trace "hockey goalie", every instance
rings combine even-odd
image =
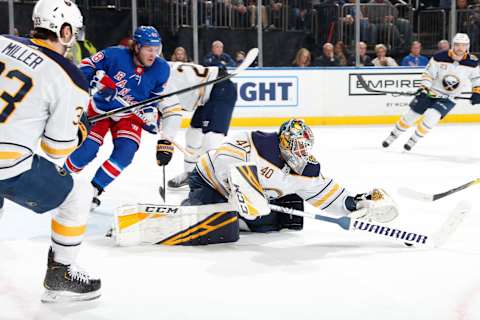
[[[116,213],[113,230],[113,237],[118,245],[124,246],[143,244],[184,245],[203,245],[238,241],[240,231],[259,232],[271,232],[283,229],[299,230],[303,229],[303,217],[270,210],[269,204],[291,208],[302,211],[305,201],[333,216],[348,216],[383,223],[391,221],[398,216],[398,208],[384,190],[376,188],[369,192],[353,195],[332,179],[324,177],[321,173],[319,162],[310,154],[314,141],[313,133],[303,120],[291,119],[280,126],[279,132],[264,132],[260,131],[242,132],[229,137],[217,148],[209,151],[200,157],[189,179],[190,193],[180,206],[168,205],[139,204],[123,206]]]

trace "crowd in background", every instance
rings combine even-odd
[[[199,25],[205,27],[228,27],[234,29],[256,28],[260,11],[263,30],[267,32],[281,32],[289,31],[311,33],[314,40],[312,45],[300,48],[295,56],[291,58],[291,66],[307,67],[314,66],[324,67],[357,65],[355,50],[359,52],[360,57],[359,66],[425,66],[428,62],[428,58],[435,53],[437,42],[439,46],[448,47],[448,41],[426,36],[435,36],[438,30],[433,29],[429,33],[422,29],[412,13],[418,14],[429,10],[450,10],[453,0],[361,0],[360,11],[356,13],[355,0],[264,0],[259,11],[256,0],[199,0]],[[468,33],[472,41],[471,50],[475,52],[480,49],[480,0],[454,0],[459,13],[457,24],[457,32]],[[198,62],[205,65],[215,64],[219,60],[225,65],[231,67],[241,63],[246,54],[242,51],[225,53],[222,42],[215,41],[209,54]],[[106,7],[110,8],[121,5],[126,5],[131,1],[115,0],[77,0],[80,6],[84,3],[83,7]],[[82,38],[71,53],[76,62],[81,55],[87,55],[96,50],[94,44]],[[190,61],[185,45],[175,49],[171,58],[174,61]],[[162,0],[154,3],[159,6],[165,3],[173,4],[179,8],[191,8],[191,0]],[[189,26],[191,11],[173,11],[180,25]],[[355,19],[358,15],[360,19],[360,43],[355,42]],[[449,15],[442,15],[445,20]]]

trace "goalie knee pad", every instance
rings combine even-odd
[[[299,230],[303,230],[303,217],[290,215],[272,210],[269,215],[260,217],[252,221],[241,218],[251,232],[265,232],[278,231],[282,229]],[[276,205],[303,211],[304,209],[304,205],[303,200],[297,194],[290,194],[277,199],[271,200],[270,203]]]

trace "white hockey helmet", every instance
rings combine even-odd
[[[76,4],[70,0],[39,0],[36,4],[34,8],[32,17],[34,28],[41,28],[49,30],[55,33],[62,44],[66,46],[71,46],[80,29],[83,27],[83,18],[81,13]],[[61,39],[60,31],[63,25],[67,24],[71,26],[73,35],[72,40],[65,44]]]
[[[453,37],[452,42],[452,47],[455,43],[460,44],[466,44],[467,46],[467,51],[469,50],[470,42],[469,36],[467,34],[463,33],[458,33]]]

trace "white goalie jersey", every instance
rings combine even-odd
[[[461,92],[470,91],[480,93],[480,73],[478,63],[478,59],[473,55],[467,53],[461,61],[456,61],[451,58],[451,51],[443,51],[434,55],[430,60],[422,76],[422,85],[428,88],[438,95],[452,98],[461,95]]]
[[[340,185],[332,179],[324,178],[320,173],[320,165],[312,156],[302,175],[298,175],[291,171],[281,157],[280,152],[278,138],[276,133],[267,133],[259,131],[243,132],[227,138],[217,149],[211,150],[199,158],[196,168],[201,177],[213,188],[223,195],[228,198],[230,193],[228,179],[229,172],[232,165],[244,162],[252,162],[256,164],[258,169],[260,182],[268,198],[273,199],[289,194],[296,194],[314,206],[340,216],[351,214],[345,206],[345,200],[349,193]]]
[[[87,83],[80,71],[64,57],[49,49],[47,44],[40,40],[6,36],[0,36],[0,179],[10,178],[30,169],[33,155],[36,151],[39,143],[46,154],[54,158],[66,157],[77,147],[77,138],[78,122],[83,111],[87,107],[89,99]]]

